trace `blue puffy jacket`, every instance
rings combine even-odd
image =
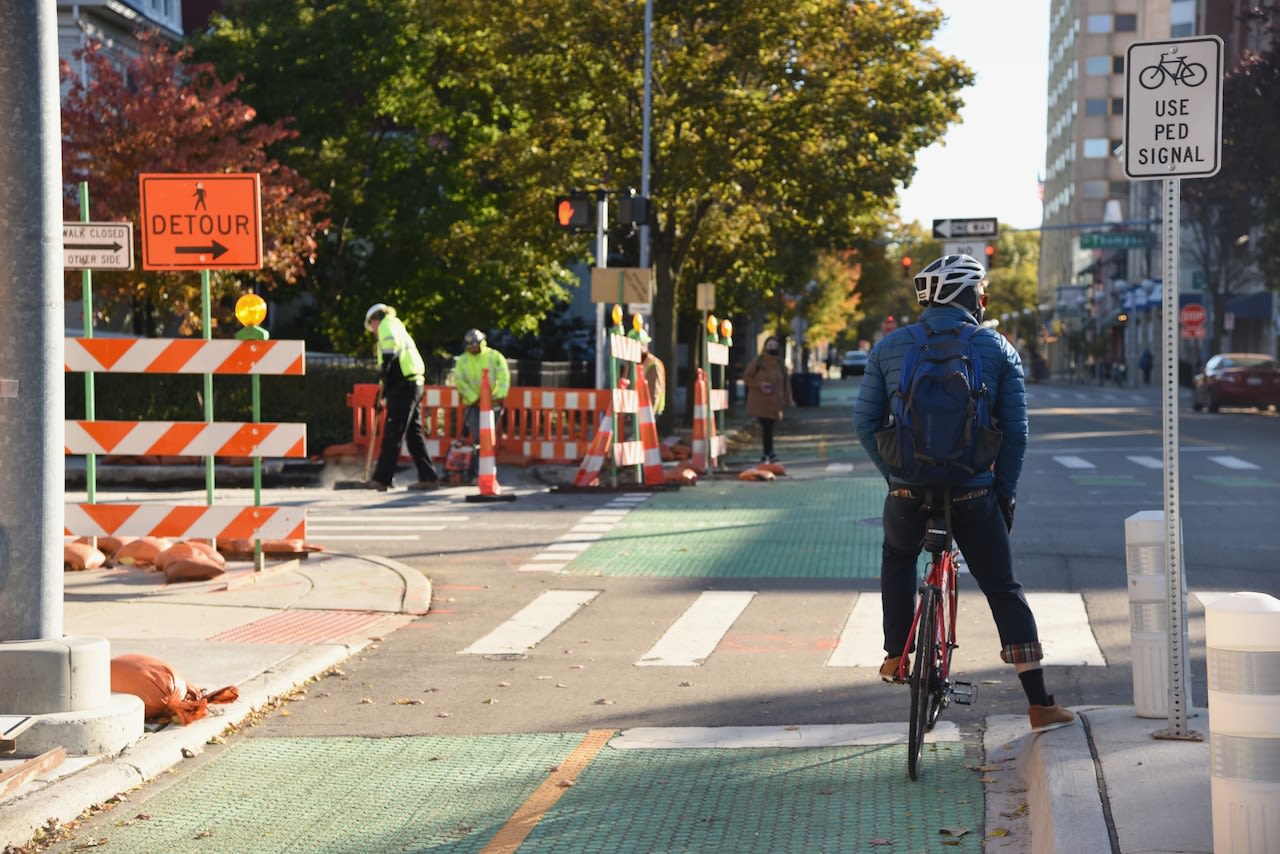
[[[966,483],[966,487],[993,486],[998,496],[1009,500],[1015,496],[1028,438],[1028,421],[1023,367],[1016,351],[1003,336],[990,329],[982,329],[972,338],[981,358],[983,379],[989,391],[993,426],[1004,434],[993,472],[981,472]],[[878,450],[874,433],[888,425],[890,395],[899,386],[901,367],[906,353],[914,344],[910,333],[904,326],[885,336],[872,350],[855,406],[854,427],[861,444],[879,471],[896,487],[914,485],[892,476]],[[920,316],[935,330],[945,330],[976,322],[973,316],[963,307],[948,305],[928,307]]]

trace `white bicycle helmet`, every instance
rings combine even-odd
[[[927,265],[914,279],[917,299],[920,304],[948,304],[955,300],[958,295],[967,289],[975,288],[986,279],[987,272],[983,265],[971,256],[962,254],[944,256]]]
[[[473,328],[466,331],[464,335],[464,344],[468,347],[475,346],[485,341],[486,337],[483,332],[475,328]]]

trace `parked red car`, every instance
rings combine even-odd
[[[1207,407],[1209,412],[1217,412],[1220,406],[1254,407],[1265,410],[1269,406],[1280,408],[1280,365],[1274,357],[1256,353],[1222,353],[1211,358],[1202,372],[1195,376],[1192,407],[1197,411]]]

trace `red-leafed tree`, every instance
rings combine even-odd
[[[61,68],[62,81],[70,84],[62,103],[63,161],[66,221],[79,220],[78,188],[81,181],[88,183],[91,221],[138,221],[140,206],[138,176],[142,173],[258,173],[261,177],[264,268],[260,271],[213,272],[214,327],[226,322],[235,296],[250,282],[263,292],[298,284],[315,258],[316,234],[329,224],[321,216],[328,195],[311,187],[301,175],[267,155],[269,146],[296,135],[284,122],[257,123],[255,110],[235,98],[238,83],[219,80],[212,65],[191,62],[188,47],[175,51],[156,33],[143,33],[139,55],[122,62],[104,52],[100,43],[93,40],[75,54],[85,72],[82,78],[64,61]],[[94,312],[108,322],[120,323],[119,312],[133,312],[132,324],[136,332],[151,334],[158,328],[175,328],[186,335],[200,331],[200,285],[198,275],[136,270],[125,272],[97,272],[94,277]],[[68,275],[68,298],[80,298],[80,276]]]

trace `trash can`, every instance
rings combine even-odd
[[[822,376],[818,373],[796,373],[791,376],[792,395],[796,405],[802,407],[815,407],[820,406],[820,393],[822,381]]]

